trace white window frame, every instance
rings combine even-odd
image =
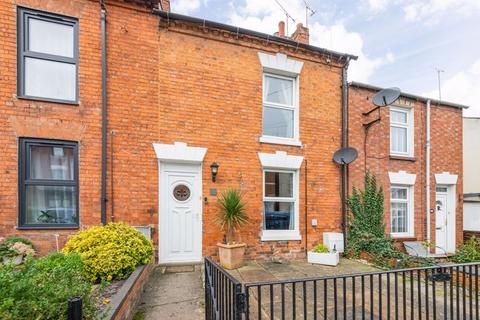
[[[413,108],[407,108],[395,106],[390,106],[390,112],[394,111],[404,113],[406,114],[407,124],[393,121],[391,116],[390,119],[390,138],[392,133],[392,127],[401,128],[407,128],[407,137],[406,147],[407,151],[403,152],[392,150],[392,145],[390,142],[390,154],[394,156],[410,157],[414,157],[414,119],[413,115],[414,111]]]
[[[263,168],[262,173],[263,178],[262,181],[262,188],[263,192],[262,203],[262,228],[261,241],[271,241],[294,240],[301,240],[301,237],[299,229],[299,177],[298,170],[284,170],[272,168]],[[264,204],[265,201],[269,201],[294,202],[294,229],[290,230],[264,230],[265,225]],[[265,173],[267,172],[292,173],[293,175],[292,184],[293,182],[293,192],[292,197],[265,197]]]
[[[392,184],[390,187],[390,226],[390,230],[392,230],[392,202],[406,202],[407,204],[407,232],[391,232],[390,234],[392,238],[397,238],[414,237],[414,217],[415,219],[414,210],[414,187],[411,185],[405,185]],[[391,194],[391,188],[406,189],[407,191],[407,197],[406,201],[402,201],[401,199],[392,199]]]
[[[263,72],[262,79],[262,135],[259,140],[260,142],[265,143],[288,145],[297,146],[303,146],[299,138],[299,76],[285,76],[270,72]],[[263,133],[264,111],[265,107],[287,110],[293,110],[293,137],[291,138],[282,137],[266,135]],[[267,76],[275,78],[288,80],[293,81],[292,105],[287,105],[276,103],[266,101],[265,96],[265,80]]]

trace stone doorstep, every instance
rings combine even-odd
[[[164,273],[179,273],[190,272],[194,272],[195,270],[195,266],[193,265],[185,265],[183,266],[179,265],[177,266],[166,266]]]

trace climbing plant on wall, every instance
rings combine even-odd
[[[385,238],[384,207],[384,195],[382,187],[378,187],[375,175],[368,172],[366,173],[364,181],[364,189],[362,190],[354,187],[351,196],[346,200],[350,210],[349,229],[348,238],[353,240],[363,236],[368,235],[378,238]]]

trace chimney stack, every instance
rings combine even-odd
[[[168,12],[170,12],[170,0],[159,0],[160,9],[163,11]]]
[[[305,28],[302,23],[298,23],[295,32],[291,35],[292,40],[300,42],[300,43],[309,44],[309,30],[306,26]]]

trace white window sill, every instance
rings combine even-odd
[[[292,241],[301,240],[301,236],[298,231],[292,230],[277,230],[273,231],[263,230],[261,237],[261,241]]]
[[[400,153],[391,151],[390,154],[390,156],[397,157],[409,158],[413,158],[414,157],[413,153]]]
[[[408,233],[390,233],[390,235],[392,239],[401,238],[413,238],[414,236],[414,234]]]
[[[293,139],[284,138],[268,136],[262,136],[259,138],[259,142],[264,143],[275,144],[286,145],[302,147],[303,145],[301,141]]]

